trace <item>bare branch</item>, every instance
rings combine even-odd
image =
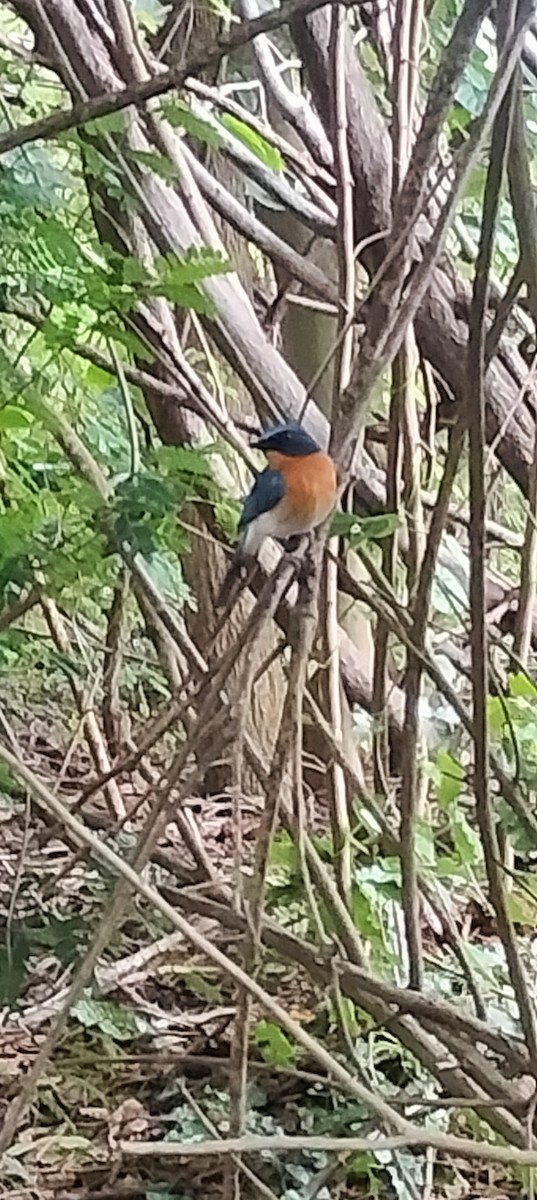
[[[537,1150],[523,1150],[512,1147],[476,1142],[466,1139],[420,1130],[410,1136],[400,1136],[375,1138],[303,1136],[270,1135],[266,1136],[246,1135],[242,1138],[189,1143],[167,1142],[134,1142],[124,1141],[120,1143],[122,1153],[127,1156],[144,1158],[153,1155],[163,1158],[187,1158],[222,1154],[253,1153],[269,1150],[278,1153],[294,1153],[298,1151],[336,1153],[342,1155],[364,1152],[381,1152],[421,1146],[431,1146],[449,1155],[458,1155],[465,1159],[528,1168],[537,1166]]]
[[[150,79],[130,86],[117,93],[94,97],[77,104],[70,111],[59,110],[43,118],[0,136],[0,156],[13,148],[41,139],[46,139],[71,130],[79,129],[91,121],[122,111],[132,105],[141,105],[174,89],[180,88],[189,77],[202,73],[208,68],[219,64],[222,59],[234,50],[247,44],[259,35],[276,29],[298,15],[304,14],[335,0],[285,0],[281,7],[273,9],[250,21],[244,22],[234,28],[228,36],[220,36],[206,54],[193,59],[184,66],[159,73]]]

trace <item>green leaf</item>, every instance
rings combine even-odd
[[[111,1001],[97,999],[93,997],[91,991],[87,990],[73,1007],[72,1013],[85,1028],[95,1028],[101,1033],[121,1042],[132,1040],[147,1032],[149,1027],[146,1021],[133,1011]]]
[[[533,700],[537,695],[537,686],[523,671],[516,674],[510,674],[508,678],[509,684],[509,689],[511,696],[516,697],[528,698]]]
[[[102,391],[109,387],[111,382],[115,378],[109,372],[93,364],[88,366],[86,373],[86,382],[89,387]]]
[[[149,280],[149,276],[147,268],[139,259],[131,257],[127,257],[121,261],[120,266],[121,273],[124,283],[131,285],[136,285],[140,284],[147,285]]]
[[[7,404],[0,408],[0,430],[19,429],[26,429],[32,424],[33,418],[31,414],[19,406]]]
[[[151,1189],[145,1192],[145,1200],[189,1200],[189,1199],[184,1192],[179,1193],[178,1191],[171,1192],[164,1188],[161,1190],[153,1190]]]
[[[228,24],[232,18],[231,4],[226,0],[209,0],[209,5],[220,17],[224,21]]]
[[[355,1179],[365,1181],[365,1194],[372,1200],[378,1200],[380,1192],[380,1180],[377,1175],[381,1169],[373,1154],[369,1152],[362,1152],[346,1157],[346,1172],[349,1183]]]
[[[104,133],[112,134],[123,133],[125,126],[125,114],[123,110],[118,112],[113,112],[86,123],[85,127],[85,131],[93,137],[98,137]]]
[[[255,156],[268,167],[276,172],[281,172],[284,168],[284,163],[280,152],[262,135],[253,129],[245,122],[230,114],[226,113],[219,118],[222,125],[249,148]]]
[[[493,696],[488,698],[487,703],[487,715],[490,732],[496,735],[502,734],[506,721],[505,704],[499,696]]]
[[[459,859],[452,856],[439,856],[436,862],[436,873],[439,878],[444,877],[450,878],[460,876],[461,872],[461,864]]]
[[[231,268],[231,263],[216,251],[203,248],[193,248],[182,258],[170,254],[155,261],[155,268],[158,273],[158,280],[147,289],[152,294],[165,296],[171,302],[186,309],[192,310],[211,317],[215,312],[214,304],[207,294],[201,291],[197,285],[209,276],[227,273]]]
[[[61,920],[53,917],[43,925],[37,928],[28,927],[28,937],[33,945],[42,946],[52,951],[64,967],[70,965],[79,954],[81,947],[87,940],[87,925],[81,916]]]
[[[297,1050],[278,1026],[271,1022],[262,1019],[257,1025],[254,1032],[254,1039],[260,1050],[265,1061],[275,1066],[291,1066],[296,1062]]]
[[[446,809],[450,808],[454,801],[460,796],[465,779],[465,771],[459,762],[447,751],[439,751],[436,762],[437,769],[440,773],[440,778],[437,787],[437,801],[441,808]]]
[[[288,833],[282,831],[274,837],[272,842],[268,869],[270,877],[275,873],[278,877],[279,883],[284,877],[287,882],[297,870],[298,861],[297,850],[295,842]]]
[[[204,247],[192,247],[182,257],[170,254],[157,259],[155,265],[161,279],[167,279],[182,287],[200,282],[209,277],[229,273],[232,268],[230,260],[218,251]]]
[[[182,101],[173,101],[166,100],[161,103],[160,110],[165,119],[175,128],[179,127],[184,129],[186,133],[202,142],[209,147],[217,149],[222,146],[222,138],[217,129],[211,122],[204,120],[198,116]]]
[[[353,887],[352,892],[352,912],[353,922],[360,935],[365,938],[374,946],[382,945],[382,929],[371,894],[365,888]]]
[[[214,504],[213,510],[216,523],[226,538],[231,540],[236,536],[239,517],[239,505],[234,501],[222,499]]]
[[[222,994],[220,988],[200,973],[196,971],[191,971],[185,977],[185,984],[194,995],[200,999],[213,1004],[221,1002],[222,998]]]
[[[524,893],[510,892],[506,894],[506,903],[510,919],[514,922],[534,928],[537,916],[537,899],[534,901]]]
[[[167,11],[161,0],[132,0],[134,9],[138,22],[152,33],[156,33],[159,27],[163,24]]]
[[[476,866],[480,861],[482,856],[480,840],[476,832],[472,829],[463,813],[458,811],[452,827],[452,831],[454,843],[460,859],[461,864]]]
[[[130,156],[154,173],[168,182],[176,179],[178,175],[178,170],[176,166],[170,159],[163,155],[153,151],[131,150]]]
[[[430,823],[419,819],[416,826],[415,846],[418,859],[424,864],[433,866],[436,858],[435,854],[434,831]]]
[[[199,479],[204,478],[208,480],[212,479],[209,459],[205,453],[198,449],[186,446],[163,446],[157,448],[152,459],[160,472],[178,477]]]
[[[216,310],[213,301],[196,287],[169,280],[163,281],[160,286],[156,289],[155,294],[163,296],[173,304],[188,311],[193,311],[203,316],[211,317],[215,316]]]

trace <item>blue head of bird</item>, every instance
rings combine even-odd
[[[297,422],[291,422],[273,427],[261,435],[257,440],[252,443],[253,448],[259,449],[268,455],[275,453],[286,457],[303,457],[319,453],[320,447],[313,437]]]

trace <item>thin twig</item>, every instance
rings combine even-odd
[[[72,672],[68,672],[68,679],[75,702],[84,724],[84,730],[90,752],[96,769],[104,775],[110,771],[110,763],[99,724],[94,710],[78,686]],[[42,591],[40,599],[44,615],[54,644],[65,655],[70,655],[72,651],[64,623],[55,602]],[[125,807],[121,793],[114,778],[110,778],[105,786],[105,793],[108,799],[111,811],[116,819],[124,821],[126,814]]]

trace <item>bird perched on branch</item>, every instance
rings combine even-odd
[[[337,478],[335,465],[329,456],[322,452],[316,441],[296,421],[271,428],[253,443],[253,447],[265,453],[269,466],[257,476],[253,487],[244,502],[238,528],[239,540],[236,555],[239,561],[255,556],[266,537],[284,539],[309,532],[322,524],[335,506],[337,497]]]
[[[223,604],[232,584],[242,573],[249,560],[254,560],[265,538],[272,537],[281,540],[308,533],[321,525],[335,507],[338,487],[336,468],[331,458],[321,450],[316,441],[296,421],[271,428],[252,443],[252,448],[263,450],[270,465],[257,476],[254,485],[244,501],[238,527],[238,542],[233,561],[222,584],[216,604],[217,608]]]

